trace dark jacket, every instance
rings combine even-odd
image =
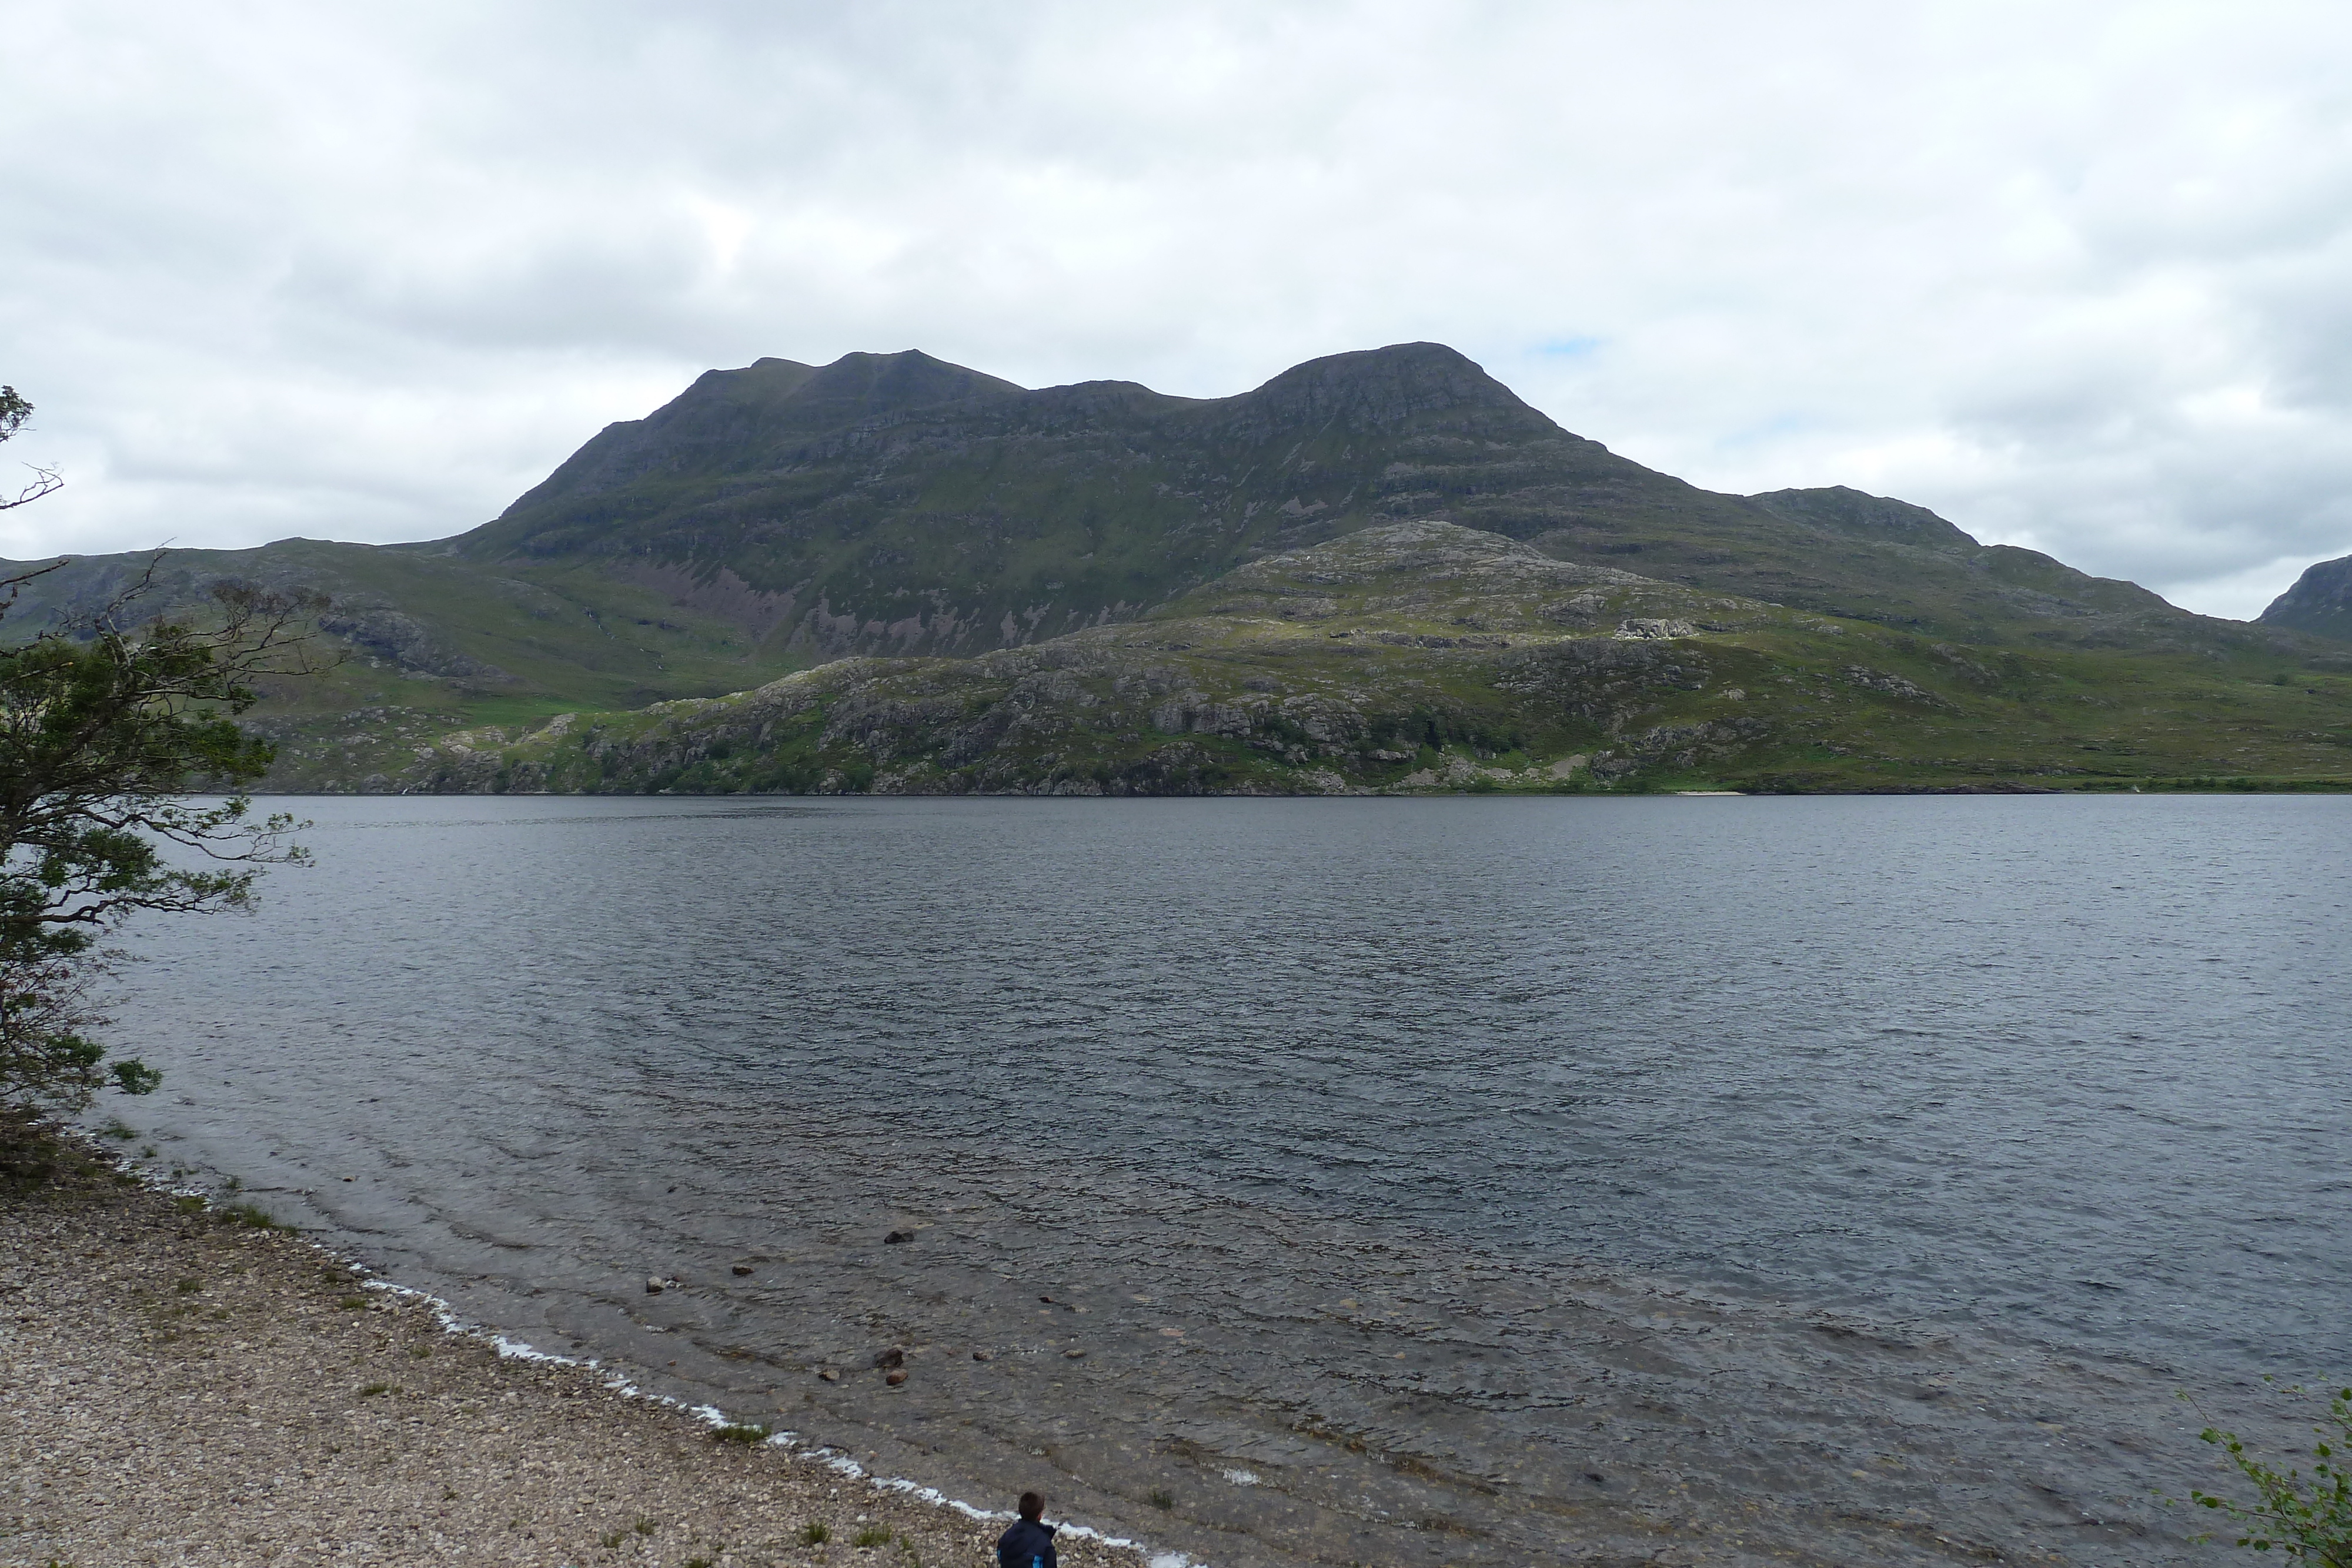
[[[1054,1540],[1055,1528],[1026,1520],[1019,1520],[1000,1537],[997,1551],[997,1561],[1001,1568],[1033,1568],[1034,1564],[1042,1563],[1043,1568],[1057,1568]]]

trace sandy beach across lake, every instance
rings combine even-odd
[[[809,1450],[719,1440],[693,1412],[617,1391],[598,1370],[502,1354],[487,1336],[449,1332],[427,1300],[376,1287],[314,1244],[141,1186],[67,1145],[48,1179],[0,1186],[0,1565],[68,1568],[183,1564],[486,1563],[516,1565],[658,1564],[673,1568],[834,1563],[912,1568],[988,1563],[1005,1519],[980,1520],[851,1473]],[[1060,1558],[1076,1568],[1142,1568],[1143,1552],[1065,1535]],[[1003,1510],[1029,1479],[1007,1477],[1007,1498],[983,1500]]]

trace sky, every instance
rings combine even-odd
[[[1774,0],[934,4],[277,4],[5,0],[0,25],[0,371],[38,411],[0,459],[59,468],[66,488],[0,517],[0,556],[247,544],[294,535],[379,542],[445,537],[489,519],[608,421],[643,416],[708,367],[914,348],[1029,385],[1118,378],[1193,397],[1233,394],[1313,356],[1423,339],[1457,347],[1563,425],[1649,465],[1729,492],[1843,484],[1929,506],[1985,541],[2027,545],[2210,613],[2250,618],[2313,561],[2352,553],[2352,5]]]

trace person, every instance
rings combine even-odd
[[[1054,1539],[1056,1528],[1042,1523],[1044,1500],[1040,1494],[1031,1491],[1023,1493],[1018,1503],[1020,1519],[1001,1536],[997,1548],[998,1568],[1057,1568]]]

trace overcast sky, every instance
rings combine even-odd
[[[2252,616],[2312,560],[2352,552],[2352,6],[2336,4],[1129,4],[190,5],[8,0],[0,16],[0,371],[39,411],[5,456],[61,466],[68,489],[0,518],[0,555],[250,543],[292,535],[379,541],[444,537],[488,518],[608,421],[645,414],[706,367],[914,347],[1031,385],[1115,377],[1190,395],[1226,395],[1313,355],[1426,338],[1457,346],[1567,427],[1651,465],[1726,491],[1843,483],[1928,505],[1985,540],[2028,544],[2212,613]]]

